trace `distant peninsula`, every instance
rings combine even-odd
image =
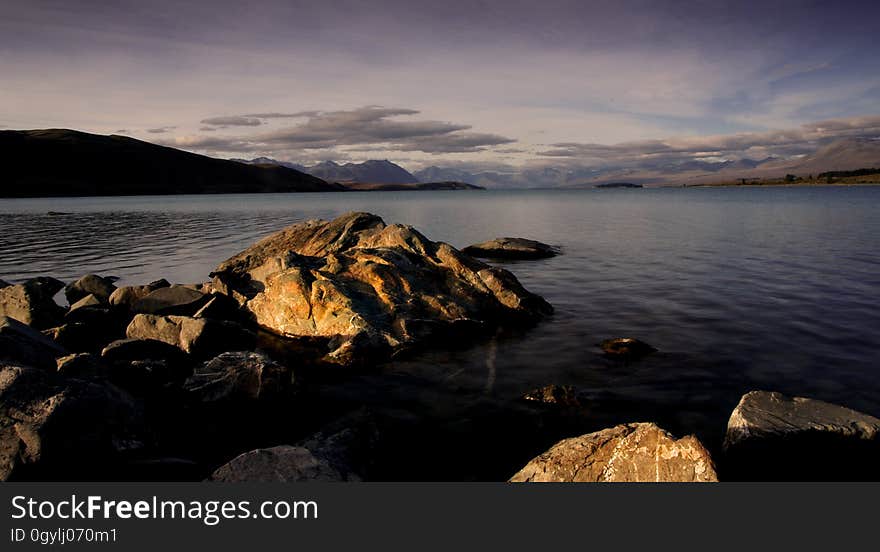
[[[612,182],[608,183],[598,184],[593,187],[597,188],[640,188],[644,187],[640,184],[626,182]]]
[[[304,192],[346,191],[345,187],[287,167],[252,165],[213,158],[117,135],[105,136],[64,129],[0,131],[0,164],[3,168],[3,178],[0,187],[0,197],[43,197],[154,195],[231,193]]]

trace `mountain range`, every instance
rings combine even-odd
[[[353,163],[339,164],[330,160],[310,166],[280,161],[265,157],[259,157],[251,160],[237,159],[232,160],[253,165],[277,165],[301,171],[327,181],[345,184],[352,183],[393,184],[416,184],[420,182],[435,182],[434,180],[422,181],[400,166],[387,160],[371,160],[361,163]]]

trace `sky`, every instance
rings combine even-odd
[[[68,128],[104,134],[116,133],[220,157],[268,157],[297,163],[390,159],[412,170],[432,165],[464,168],[627,165],[648,159],[711,160],[803,155],[839,137],[880,138],[880,54],[876,36],[880,2],[788,0],[692,1],[517,1],[425,2],[420,0],[328,1],[196,1],[0,0],[0,128]]]

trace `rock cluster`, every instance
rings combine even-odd
[[[430,240],[410,226],[386,224],[380,217],[365,213],[350,213],[331,221],[318,220],[297,224],[272,235],[226,261],[213,272],[215,287],[236,298],[259,326],[288,337],[322,337],[329,340],[328,360],[346,365],[370,355],[387,356],[440,337],[467,336],[503,324],[533,322],[552,312],[551,306],[540,297],[527,291],[510,272],[482,263],[447,244]]]

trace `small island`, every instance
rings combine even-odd
[[[608,183],[598,184],[593,187],[605,189],[608,188],[625,188],[629,189],[638,188],[644,187],[640,184],[625,182],[610,182]]]

